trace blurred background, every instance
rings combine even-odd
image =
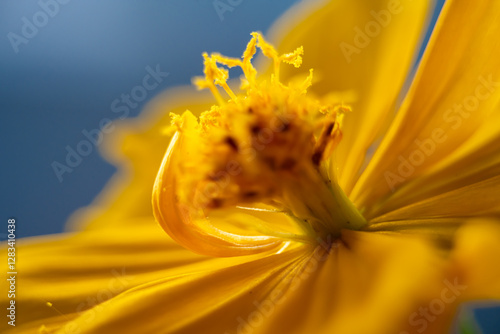
[[[98,140],[97,130],[105,126],[103,120],[113,120],[125,114],[129,117],[136,117],[148,101],[169,87],[190,84],[191,78],[203,72],[201,52],[217,51],[230,56],[239,56],[249,39],[251,30],[266,32],[273,22],[298,0],[153,0],[149,1],[131,0],[84,0],[0,0],[0,92],[1,176],[0,208],[2,220],[15,216],[17,223],[16,238],[62,232],[68,216],[78,208],[88,205],[104,186],[116,169],[101,158],[97,149],[98,141],[89,146],[80,143]],[[494,316],[488,315],[489,309],[479,315],[485,326],[493,326]],[[438,0],[435,19],[444,0]],[[0,240],[6,240],[6,231],[0,231]],[[75,151],[85,152],[86,156],[75,157]],[[149,73],[150,79],[142,81]],[[72,165],[67,164],[68,155]]]

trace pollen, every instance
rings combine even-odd
[[[291,53],[281,55],[258,33],[252,33],[252,37],[241,59],[225,57],[219,54],[204,54],[205,78],[196,78],[192,81],[201,89],[210,89],[219,104],[202,113],[198,119],[188,111],[181,115],[172,115],[172,123],[183,136],[183,156],[178,165],[177,179],[179,200],[198,210],[200,215],[206,215],[212,210],[256,203],[264,203],[285,211],[312,225],[314,230],[332,230],[329,226],[337,224],[339,207],[331,204],[336,201],[330,186],[330,177],[326,171],[331,156],[342,137],[342,119],[349,108],[343,105],[323,104],[306,93],[313,80],[313,70],[300,84],[285,85],[279,81],[279,67],[283,62],[297,67],[301,65],[304,51],[301,46]],[[251,62],[258,48],[273,61],[274,71],[269,80],[257,80],[257,72]],[[228,68],[239,66],[244,74],[241,87],[244,93],[235,94],[227,84]],[[222,97],[216,86],[222,87],[228,96],[228,100]],[[346,225],[353,219],[341,217]]]

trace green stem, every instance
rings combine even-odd
[[[317,170],[311,166],[311,168],[305,168],[300,175],[291,180],[287,180],[283,187],[284,203],[296,217],[312,225],[317,234],[324,235],[328,235],[339,236],[342,229],[359,230],[367,224],[365,220],[337,183],[332,183],[324,179]]]

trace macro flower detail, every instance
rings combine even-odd
[[[204,53],[204,76],[193,80],[198,89],[208,89],[212,95],[182,87],[156,99],[139,119],[121,123],[119,132],[105,146],[108,158],[123,169],[91,207],[76,214],[71,222],[79,231],[70,235],[26,242],[18,249],[25,262],[19,264],[20,281],[19,301],[31,318],[18,328],[18,333],[195,333],[234,334],[301,333],[390,334],[448,332],[463,302],[499,301],[500,179],[500,65],[495,55],[500,54],[500,2],[491,1],[476,3],[463,0],[447,0],[420,61],[416,61],[428,15],[433,10],[431,1],[349,1],[297,5],[268,35],[276,47],[254,32],[241,59]],[[357,35],[382,16],[389,22],[361,48]],[[229,78],[229,68],[238,68],[243,72],[240,89]],[[259,50],[271,64],[270,71],[253,59]],[[356,47],[346,63],[344,46],[351,40]]]
[[[153,195],[155,216],[171,237],[193,250],[212,255],[229,255],[218,249],[216,253],[200,249],[208,237],[226,241],[231,251],[248,252],[269,248],[293,240],[314,244],[328,236],[338,238],[342,228],[359,229],[367,223],[334,180],[336,175],[331,175],[335,168],[331,155],[342,136],[341,126],[344,113],[350,111],[346,106],[322,103],[306,95],[313,78],[312,73],[295,87],[283,85],[279,80],[280,62],[292,63],[298,68],[302,60],[302,48],[281,56],[258,33],[254,33],[241,60],[215,55],[205,55],[205,79],[196,78],[195,83],[202,88],[209,88],[221,104],[201,114],[199,123],[189,110],[182,115],[173,115],[173,124],[177,128],[158,176]],[[256,72],[250,61],[256,51],[258,46],[273,60],[274,72],[269,80],[257,81]],[[246,95],[236,96],[227,85],[227,71],[218,67],[217,63],[229,66],[240,66],[245,76],[242,82]],[[228,226],[234,219],[244,235],[221,230],[210,219],[209,211],[236,207],[226,219]],[[232,98],[226,104],[214,84],[222,86]],[[256,211],[260,214],[271,213],[266,220],[251,214]],[[272,226],[277,217],[280,221],[278,226]],[[194,232],[197,238],[193,241]]]

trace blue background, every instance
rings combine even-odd
[[[131,108],[129,116],[137,116],[144,105],[155,95],[169,87],[190,83],[191,78],[202,73],[202,51],[215,51],[234,56],[240,55],[249,38],[249,32],[257,30],[265,32],[276,19],[297,0],[244,0],[219,17],[211,0],[166,0],[162,1],[118,0],[100,0],[70,1],[66,4],[60,4],[56,14],[25,44],[19,44],[17,54],[8,39],[9,32],[22,36],[23,16],[33,23],[33,15],[41,11],[39,1],[1,0],[0,5],[0,79],[1,189],[0,194],[1,218],[15,217],[17,221],[17,237],[22,237],[61,232],[68,216],[76,209],[89,204],[100,191],[116,169],[104,161],[95,148],[71,173],[65,173],[61,183],[50,166],[55,160],[64,164],[68,145],[74,149],[84,137],[82,131],[96,129],[103,118],[115,119],[120,115],[112,112],[110,103],[141,83],[148,66],[155,68],[158,63],[161,70],[170,73],[137,107]],[[494,326],[495,316],[481,315],[482,322],[491,322],[490,326]],[[0,230],[0,239],[5,240],[5,232]]]

